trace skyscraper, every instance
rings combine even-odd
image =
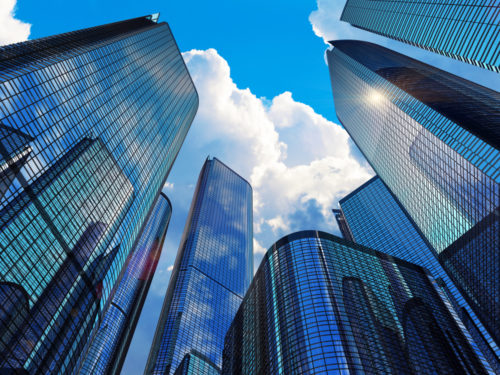
[[[494,370],[500,373],[500,351],[481,323],[443,269],[434,253],[408,217],[395,198],[379,177],[375,176],[339,201],[340,206],[339,215],[353,241],[360,244],[416,264],[426,268],[435,279],[452,303],[453,307],[468,329],[474,340]]]
[[[0,369],[5,372],[14,370],[29,373],[71,373],[99,320],[120,272],[136,242],[189,128],[197,109],[199,99],[167,23],[157,23],[157,14],[6,46],[0,48],[0,302]]]
[[[428,273],[420,267],[326,233],[314,231],[304,231],[291,234],[279,240],[267,252],[226,336],[223,358],[223,374],[323,374],[346,373],[381,374],[487,374],[486,369],[471,347],[470,342],[460,327],[453,312],[443,302],[441,293]]]
[[[206,161],[201,171],[169,284],[148,361],[145,374],[173,374],[187,354],[197,352],[199,358],[220,368],[222,364],[222,350],[224,346],[224,338],[252,278],[253,260],[252,189],[248,182],[214,157]]]
[[[116,291],[104,316],[81,369],[81,373],[94,374],[120,373],[131,340],[151,283],[161,252],[171,215],[172,209],[170,202],[166,195],[161,193],[134,249],[130,254],[125,264],[125,273],[121,278]]]
[[[500,262],[499,214],[500,200],[500,117],[498,111],[500,107],[500,94],[387,49],[370,43],[355,41],[337,41],[332,43],[335,48],[327,53],[337,116],[376,172],[396,197],[423,235],[450,277],[498,345],[500,334],[500,290],[499,286]]]
[[[499,12],[498,3],[494,1],[470,0],[462,0],[450,2],[429,1],[424,3],[416,1],[403,0],[393,1],[347,0],[341,19],[356,27],[373,32],[466,62],[500,73],[500,25],[498,21]]]
[[[332,209],[332,211],[335,217],[338,226],[343,238],[350,241],[354,241],[348,225],[342,212],[340,209]]]
[[[174,375],[219,375],[220,371],[219,367],[214,364],[209,360],[205,357],[195,351],[189,352],[191,353],[186,354],[180,365],[177,368]]]

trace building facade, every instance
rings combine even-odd
[[[354,240],[347,223],[344,215],[343,214],[341,209],[332,209],[332,211],[334,215],[340,232],[343,238],[350,241],[354,242]]]
[[[339,201],[340,206],[339,215],[344,223],[344,227],[354,242],[424,267],[429,271],[450,301],[475,342],[479,350],[478,355],[484,355],[494,371],[500,374],[500,351],[470,307],[442,267],[434,253],[408,217],[396,199],[377,175]]]
[[[406,0],[393,1],[389,0],[376,1],[366,0],[347,0],[341,19],[356,27],[366,30],[447,56],[494,71],[500,72],[500,25],[498,21],[498,4],[494,1],[470,0],[461,0],[450,2],[429,1],[424,3]]]
[[[499,286],[500,262],[499,214],[500,200],[500,117],[498,113],[500,94],[387,49],[367,42],[351,41],[331,42],[335,48],[327,53],[337,116],[373,168],[401,204],[421,232],[452,280],[498,345],[500,334],[500,290]]]
[[[198,102],[197,93],[167,24],[157,22],[157,16],[148,16],[0,47],[0,298],[4,302],[0,307],[0,370],[30,373],[70,373],[76,369],[90,337],[96,327],[122,269],[139,236],[196,113]]]
[[[136,326],[159,260],[172,212],[172,206],[167,196],[161,193],[158,198],[134,250],[128,257],[125,267],[125,272],[118,285],[110,304],[100,324],[94,339],[86,356],[86,360],[80,371],[86,374],[97,374],[120,373]]]
[[[145,372],[147,374],[174,374],[186,355],[195,351],[219,368],[222,364],[222,350],[224,346],[224,338],[252,278],[253,266],[253,238],[252,189],[248,182],[215,158],[206,161],[200,174],[192,203],[157,327]]]
[[[177,368],[174,375],[219,375],[220,371],[219,367],[214,364],[209,360],[205,357],[195,351],[193,351],[187,354],[186,354],[180,365]]]
[[[266,254],[227,334],[224,347],[223,374],[328,374],[338,373],[389,374],[425,374],[429,373],[486,374],[486,369],[471,347],[454,314],[445,304],[435,283],[426,271],[420,267],[329,234],[315,231],[303,231],[286,236],[274,244]]]

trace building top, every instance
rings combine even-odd
[[[216,157],[213,157],[207,156],[207,161],[215,161],[231,171],[233,173],[240,178],[247,184],[251,191],[253,191],[253,189],[250,183],[243,177],[233,169]]]
[[[358,193],[358,192],[362,190],[367,186],[379,179],[378,175],[376,175],[370,179],[357,188],[352,191],[348,194],[339,200],[339,203],[340,205],[347,200]]]
[[[330,42],[334,47],[421,102],[486,142],[500,150],[500,93],[396,52],[369,42],[350,40],[339,40]]]
[[[287,244],[302,239],[314,238],[323,239],[339,243],[343,245],[370,255],[390,260],[390,261],[398,264],[421,272],[426,274],[430,273],[424,268],[399,258],[394,257],[370,248],[347,240],[329,233],[315,230],[303,230],[286,235],[273,244],[266,252],[265,257],[269,257],[273,253]],[[263,261],[259,267],[262,267]]]
[[[339,20],[349,22],[352,26],[400,41],[474,65],[500,73],[500,51],[498,47],[500,40],[498,17],[498,2],[477,0],[447,1],[410,1],[406,0],[388,1],[347,0],[343,11]]]
[[[8,45],[0,46],[0,79],[6,79],[13,78],[28,71],[39,69],[41,66],[54,64],[54,60],[65,60],[82,52],[100,47],[104,44],[113,42],[123,37],[153,26],[157,26],[158,17],[154,15],[140,17],[83,29],[26,41]]]

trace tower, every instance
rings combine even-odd
[[[252,189],[248,182],[216,158],[207,159],[201,171],[169,284],[150,353],[145,373],[150,374],[174,374],[185,357],[191,353],[197,353],[196,358],[202,358],[205,363],[221,367],[224,338],[251,280],[253,268],[253,254]],[[183,362],[182,368],[190,362]]]
[[[500,163],[499,140],[500,118],[498,114],[500,95],[496,92],[374,44],[356,41],[332,41],[334,49],[327,52],[337,116],[378,175],[398,200],[425,238],[447,273],[498,345],[500,336],[499,327],[500,306],[497,302],[500,298],[499,280],[500,266],[499,251]]]
[[[127,258],[135,245],[186,135],[198,107],[197,94],[167,23],[158,23],[158,15],[152,15],[11,45],[0,47],[0,197],[0,273],[2,277],[1,301],[16,301],[23,298],[22,308],[0,308],[0,327],[9,326],[8,330],[1,330],[0,345],[2,361],[0,367],[5,371],[44,372],[46,354],[55,350],[58,357],[49,373],[71,373],[82,360],[79,356],[101,317]],[[99,274],[99,297],[85,307],[89,312],[88,316],[67,312],[73,309],[70,302],[81,293],[80,284],[93,291],[92,269],[103,256],[107,259]],[[24,332],[30,332],[29,343],[18,350],[14,343],[27,337]],[[62,276],[64,289],[57,286]],[[63,319],[66,328],[60,330]]]

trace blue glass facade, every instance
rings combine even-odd
[[[341,374],[487,374],[481,361],[475,354],[454,313],[443,301],[443,297],[432,278],[420,267],[323,232],[303,231],[282,238],[268,250],[226,336],[223,358],[222,374]]]
[[[499,286],[500,262],[499,214],[500,200],[500,152],[498,146],[500,123],[500,94],[374,44],[356,41],[332,41],[335,48],[327,53],[337,116],[376,172],[396,197],[423,235],[450,277],[498,345],[500,334],[500,290]]]
[[[212,363],[205,357],[195,351],[193,351],[188,354],[186,354],[180,365],[178,367],[174,374],[175,375],[220,375],[220,370],[217,366]]]
[[[347,0],[341,19],[356,27],[370,31],[472,64],[500,73],[500,40],[499,7],[497,1],[471,0],[439,1],[435,0],[423,2],[404,0]]]
[[[80,373],[95,374],[120,373],[131,340],[160,257],[165,237],[172,212],[172,208],[167,196],[162,193],[158,198],[136,246],[127,259],[125,266],[125,271],[118,285],[115,293],[98,329]]]
[[[196,351],[220,368],[222,364],[222,350],[224,346],[224,337],[240,304],[252,277],[253,265],[253,238],[252,189],[248,182],[214,157],[206,161],[201,172],[169,285],[151,349],[145,373],[150,374],[173,374],[187,353]]]
[[[0,368],[4,371],[23,369],[29,373],[71,373],[76,367],[104,306],[108,305],[111,292],[126,260],[134,246],[184,139],[197,109],[198,96],[168,26],[148,16],[7,46],[0,47],[0,292],[0,312],[2,332],[0,339]],[[98,267],[99,259],[106,264]],[[94,290],[98,280],[99,292]]]
[[[411,222],[395,198],[381,180],[376,176],[339,201],[341,209],[339,213],[348,229],[354,242],[419,265],[426,268],[436,280],[450,300],[455,310],[463,320],[463,311],[469,318],[464,322],[475,342],[494,370],[500,374],[500,351],[442,267],[434,253]]]

